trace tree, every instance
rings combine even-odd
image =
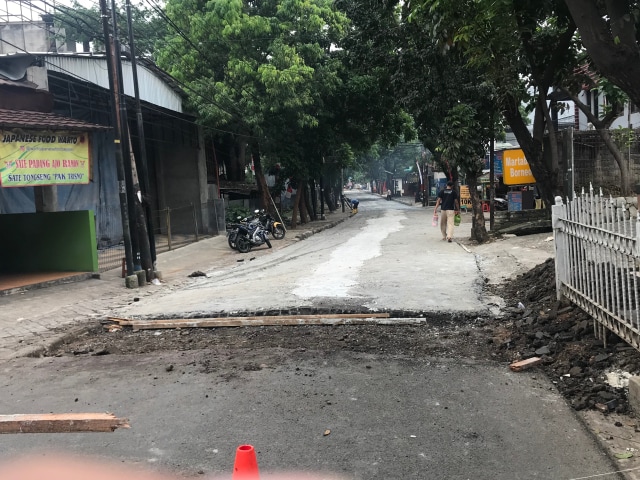
[[[226,0],[206,3],[194,1],[169,0],[166,13],[179,30],[168,38],[158,57],[161,66],[190,87],[191,101],[205,126],[225,131],[239,142],[249,143],[263,202],[268,203],[268,193],[261,173],[263,160],[269,164],[278,163],[303,189],[308,180],[319,177],[327,167],[321,159],[331,156],[335,168],[347,167],[358,152],[364,151],[379,139],[395,139],[410,131],[410,119],[395,105],[378,77],[354,67],[344,41],[349,22],[331,1],[269,0],[262,2]],[[370,101],[381,92],[379,103]],[[305,222],[304,208],[300,219]]]
[[[460,169],[466,177],[471,198],[473,214],[471,238],[481,243],[486,242],[489,238],[485,225],[485,220],[477,190],[478,178],[482,175],[484,166],[484,157],[487,150],[487,145],[493,133],[493,129],[491,125],[491,118],[487,119],[486,113],[478,111],[470,105],[461,103],[452,108],[443,123],[440,146],[438,148],[444,158]]]
[[[583,0],[564,0],[579,31],[581,40],[589,55],[602,74],[626,93],[634,103],[640,105],[640,45],[638,41],[638,23],[640,19],[640,4],[636,1],[623,1],[607,0],[603,1]]]
[[[289,142],[295,139],[301,128],[318,125],[313,108],[322,88],[329,88],[335,81],[334,66],[331,61],[330,46],[335,42],[339,43],[340,36],[345,27],[345,19],[325,0],[304,3],[297,0],[285,1],[246,2],[226,1],[205,3],[193,1],[185,2],[174,0],[167,3],[167,13],[179,30],[173,33],[168,39],[167,45],[161,48],[158,61],[170,74],[189,85],[192,92],[191,100],[205,125],[231,132],[236,141],[249,144],[263,205],[268,206],[268,193],[262,170],[262,157],[274,151],[273,144],[283,131],[289,134]],[[292,158],[285,154],[284,162]],[[227,168],[231,172],[241,169]]]
[[[589,121],[594,127],[612,155],[620,171],[621,179],[621,193],[626,196],[632,193],[631,175],[627,161],[624,159],[619,147],[612,135],[610,127],[614,120],[620,116],[624,108],[624,103],[629,100],[620,89],[604,78],[597,79],[596,75],[591,73],[586,65],[575,74],[575,76],[567,80],[566,84],[560,88],[578,107],[585,115]],[[601,116],[596,116],[592,111],[591,106],[586,104],[579,98],[578,94],[586,86],[595,94],[601,93],[606,99],[607,104],[601,110]]]
[[[526,156],[536,180],[545,206],[549,209],[560,190],[558,155],[547,98],[550,88],[560,83],[567,70],[572,70],[576,64],[575,25],[563,3],[556,0],[527,0],[495,2],[491,0],[422,0],[418,14],[430,17],[431,28],[444,51],[461,49],[470,65],[480,70],[494,86],[497,92],[496,104],[510,126]],[[521,105],[525,101],[534,112],[533,131],[529,131],[521,112]],[[545,134],[549,135],[550,155],[544,155]]]
[[[378,69],[390,72],[390,81],[394,89],[397,101],[413,118],[421,141],[433,154],[440,169],[448,174],[452,180],[457,179],[459,169],[464,173],[473,185],[474,224],[473,237],[479,241],[486,241],[487,235],[480,199],[475,190],[478,176],[482,173],[482,165],[477,161],[484,158],[484,149],[491,136],[493,120],[492,103],[495,96],[488,82],[484,82],[484,72],[470,65],[460,49],[452,49],[445,55],[436,40],[432,36],[433,26],[430,15],[424,16],[412,9],[409,3],[387,3],[382,5],[374,1],[358,2],[358,7],[351,18],[354,23],[353,35],[358,39],[358,45],[353,50],[358,62],[373,70]],[[388,163],[389,158],[381,152],[378,163],[378,171],[386,172],[388,182],[395,168]]]

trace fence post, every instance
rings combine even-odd
[[[198,226],[196,209],[194,204],[192,202],[191,204],[192,210],[194,223],[195,235],[195,241],[197,242],[199,241],[198,230]]]
[[[637,202],[638,200],[637,206],[636,229],[635,252],[636,259],[640,257],[640,184],[636,184],[635,188],[635,192],[637,196]]]
[[[555,266],[556,288],[557,301],[561,300],[562,296],[562,284],[566,277],[566,260],[568,253],[566,249],[565,235],[562,231],[562,225],[563,215],[565,208],[561,197],[558,195],[555,199],[555,203],[552,207],[552,225],[554,237],[555,255]]]
[[[167,234],[168,246],[168,250],[172,250],[171,229],[171,217],[170,210],[172,210],[168,207],[167,206],[166,213]]]

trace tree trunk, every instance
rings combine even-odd
[[[296,192],[295,200],[294,200],[292,209],[291,222],[291,229],[295,229],[297,228],[298,220],[298,216],[300,201],[300,196],[301,190],[299,187]]]
[[[316,182],[312,178],[309,182],[310,200],[311,218],[313,221],[318,220],[318,214],[319,208]]]
[[[252,142],[251,147],[255,176],[256,176],[258,192],[261,208],[265,209],[269,209],[271,205],[270,196],[270,192],[265,179],[264,172],[262,167],[259,146],[258,142]]]
[[[489,236],[485,224],[485,219],[482,207],[481,199],[478,194],[477,188],[478,184],[478,175],[467,174],[467,180],[472,206],[472,220],[471,239],[476,241],[479,243],[483,243],[489,240]]]
[[[624,196],[628,196],[632,194],[631,177],[627,162],[625,160],[617,145],[613,140],[609,129],[597,129],[598,133],[613,156],[615,161],[619,167],[621,179],[621,194]]]
[[[510,98],[506,103],[503,113],[507,122],[510,126],[524,153],[534,176],[536,180],[537,186],[546,209],[550,211],[554,203],[555,196],[561,193],[557,184],[557,175],[548,168],[544,161],[542,143],[542,139],[537,139],[532,136],[523,120],[519,110],[519,103],[514,98]]]
[[[323,200],[326,204],[327,205],[330,212],[334,212],[336,209],[336,202],[333,195],[332,190],[332,188],[326,188],[325,186],[324,192],[324,196]]]
[[[309,202],[308,195],[308,185],[306,179],[299,179],[298,183],[299,185],[298,195],[300,196],[299,203],[300,223],[303,224],[309,223],[309,213],[308,206]]]

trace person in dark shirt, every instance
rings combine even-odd
[[[453,181],[448,181],[445,189],[439,192],[434,211],[434,216],[436,215],[438,206],[441,206],[441,215],[440,226],[443,238],[452,243],[454,227],[454,215],[459,213],[459,197],[457,192],[453,188]]]

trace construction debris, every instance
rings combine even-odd
[[[531,358],[510,364],[510,369],[513,371],[518,372],[525,369],[539,364],[543,360],[539,357],[531,357]]]
[[[25,433],[60,433],[83,432],[112,432],[118,428],[130,428],[127,419],[119,418],[110,413],[66,413],[64,414],[26,414],[0,415],[0,434]]]

